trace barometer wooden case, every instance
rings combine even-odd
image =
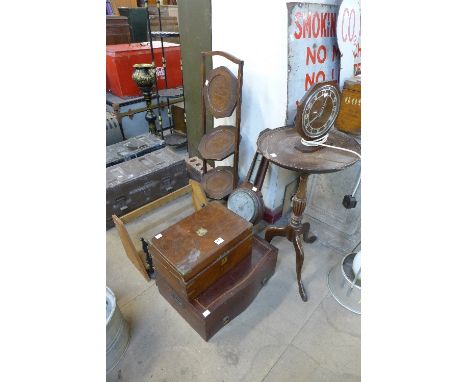
[[[245,183],[245,182],[230,194],[227,204],[227,208],[246,220],[254,224],[258,222],[263,217],[264,209],[263,197],[259,189],[251,183]]]
[[[261,154],[257,151],[254,156],[244,182],[236,189],[231,193],[228,199],[227,207],[238,215],[254,224],[263,218],[264,212],[264,206],[263,197],[261,190],[267,171],[269,162],[266,158],[262,156],[254,177],[253,176],[254,169],[256,166],[258,156]],[[258,135],[261,136],[270,129],[266,129]]]

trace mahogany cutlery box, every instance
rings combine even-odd
[[[156,283],[161,294],[178,313],[184,318],[201,337],[207,341],[217,332],[241,313],[249,306],[269,279],[275,273],[278,249],[263,239],[254,236],[253,241],[251,256],[245,258],[193,300],[189,301],[183,300],[159,273],[156,278]]]
[[[252,224],[218,203],[210,203],[205,207],[182,220],[156,235],[150,241],[149,249],[158,278],[163,279],[175,292],[183,300],[190,301],[206,290],[212,284],[247,257],[246,261],[250,261],[253,237]]]

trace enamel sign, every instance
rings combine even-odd
[[[293,124],[297,109],[297,105],[308,89],[315,83],[329,81],[338,81],[340,69],[340,53],[337,40],[337,25],[338,7],[334,5],[327,5],[311,3],[295,3],[287,3],[288,11],[288,89],[287,124]]]
[[[337,22],[337,34],[338,44],[341,54],[340,88],[343,87],[344,81],[356,75],[361,73],[361,25],[360,2],[359,0],[343,0],[340,6]]]

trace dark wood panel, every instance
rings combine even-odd
[[[106,45],[113,45],[117,44],[130,43],[131,39],[130,32],[130,28],[128,22],[127,17],[119,16],[106,16]]]

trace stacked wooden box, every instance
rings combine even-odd
[[[152,32],[158,32],[162,30],[164,32],[179,32],[178,18],[173,12],[169,12],[169,8],[161,6],[161,22],[160,24],[158,11],[157,7],[153,7],[149,6],[148,9],[150,16],[150,23]],[[179,37],[164,37],[165,42],[179,43],[180,41]],[[153,37],[153,40],[158,40],[157,38]]]
[[[360,135],[361,131],[361,77],[360,76],[353,77],[345,81],[341,97],[341,103],[340,110],[335,123],[336,128],[344,132],[356,135]]]
[[[148,247],[156,274],[156,283],[161,294],[206,341],[248,306],[275,271],[278,250],[266,241],[253,235],[252,224],[248,222],[218,203],[211,203],[203,208],[153,237]]]
[[[121,16],[106,16],[106,45],[122,44],[126,43],[130,43],[131,39],[130,34],[130,29],[127,17]]]
[[[119,13],[118,8],[121,7],[136,8],[137,6],[137,0],[110,0],[112,6],[113,14],[115,15],[119,15]]]

